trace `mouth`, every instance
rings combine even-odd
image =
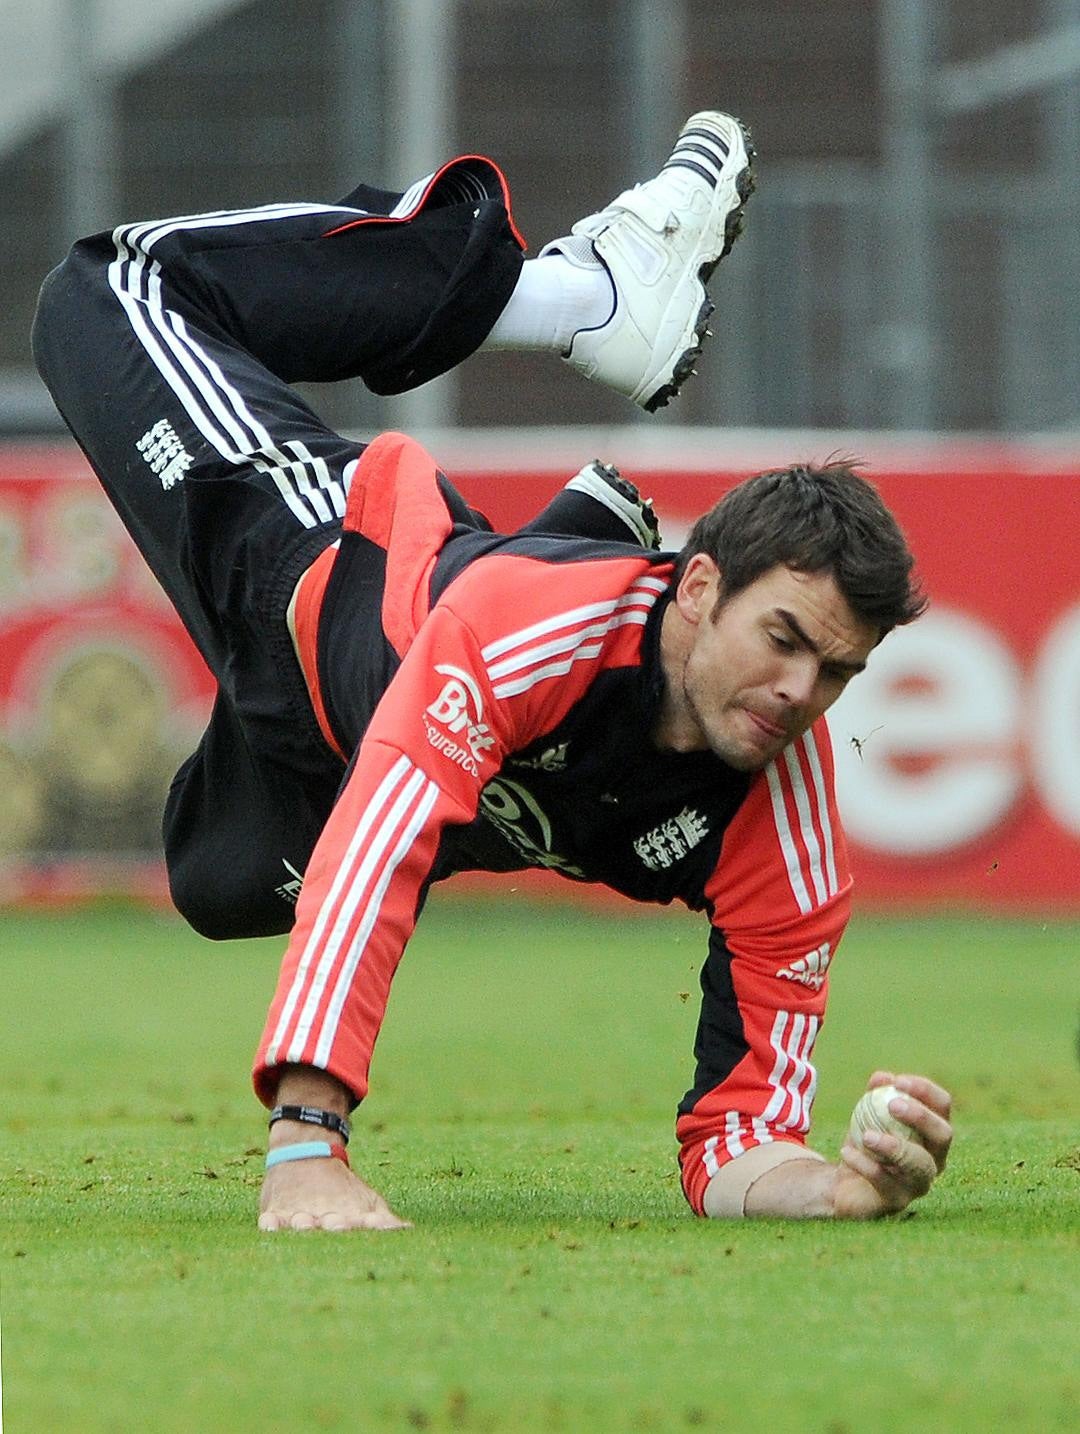
[[[751,723],[763,736],[771,741],[786,741],[788,737],[788,731],[780,725],[749,709],[744,709]]]

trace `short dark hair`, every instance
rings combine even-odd
[[[918,617],[928,604],[913,578],[914,560],[898,524],[871,483],[858,474],[856,460],[831,459],[818,466],[797,465],[756,475],[740,483],[695,523],[679,555],[674,576],[678,582],[694,554],[703,553],[714,559],[721,573],[724,598],[731,597],[778,564],[806,573],[830,572],[856,617],[885,633]]]

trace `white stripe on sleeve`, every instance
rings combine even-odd
[[[364,811],[315,919],[283,1007],[268,1050],[267,1064],[277,1064],[279,1047],[284,1040],[306,986],[311,967],[320,949],[327,926],[359,853],[367,840],[371,829],[393,794],[413,766],[403,754],[382,780]]]
[[[788,818],[781,779],[775,762],[766,766],[765,773],[771,798],[776,832],[784,859],[790,885],[800,912],[806,915],[814,908],[803,875],[799,857]]]
[[[368,940],[378,919],[386,891],[397,869],[420,835],[440,794],[440,789],[434,781],[429,780],[418,803],[389,859],[386,863],[368,903],[359,927],[338,977],[331,999],[322,1023],[314,1060],[315,1066],[324,1066],[328,1063],[344,1005]]]
[[[810,874],[818,904],[822,904],[832,892],[828,891],[822,866],[821,848],[814,825],[809,796],[798,759],[793,747],[789,746],[782,754],[790,777],[799,820],[800,829],[808,858]]]
[[[834,894],[839,890],[835,861],[835,847],[823,770],[813,730],[806,732],[803,740],[812,776],[816,796],[819,820],[822,830],[828,887],[830,894]]]
[[[354,873],[350,878],[340,909],[329,931],[308,986],[308,990],[286,1058],[293,1062],[300,1061],[318,1016],[320,1006],[338,960],[350,944],[349,933],[355,914],[366,898],[387,849],[395,839],[426,778],[424,773],[410,764],[410,774],[384,818],[373,830]]]

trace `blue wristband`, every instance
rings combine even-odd
[[[312,1141],[293,1144],[279,1147],[268,1152],[266,1158],[266,1168],[270,1169],[276,1165],[287,1162],[320,1157],[328,1158],[334,1156],[334,1151],[329,1142],[321,1141]]]

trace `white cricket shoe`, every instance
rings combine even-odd
[[[588,463],[565,485],[566,489],[587,495],[616,515],[627,526],[633,539],[648,551],[659,551],[662,546],[658,519],[653,507],[652,499],[643,498],[635,484],[623,477],[614,465],[605,464],[598,458]]]
[[[683,128],[670,158],[656,177],[620,194],[607,208],[574,224],[570,237],[547,244],[541,254],[558,251],[577,264],[599,260],[611,278],[615,308],[604,324],[576,332],[564,359],[586,377],[623,393],[649,412],[664,406],[678,393],[700,353],[712,305],[704,287],[716,264],[726,255],[741,231],[744,206],[753,190],[753,146],[740,121],[716,111],[695,114]]]

